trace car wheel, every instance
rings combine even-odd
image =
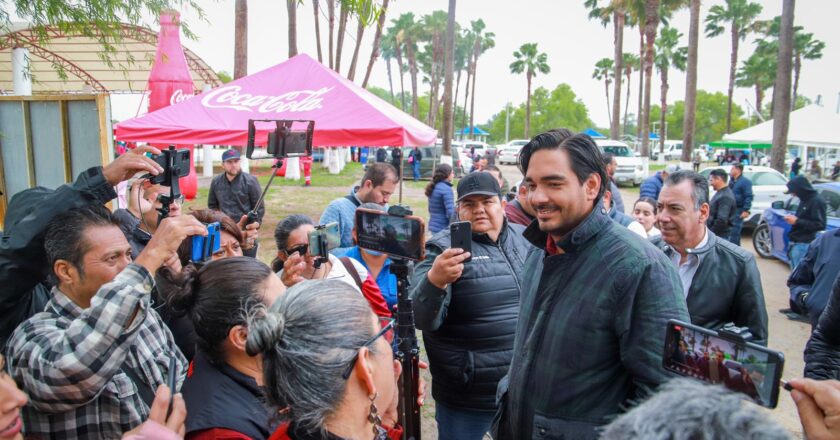
[[[752,239],[754,247],[758,255],[764,258],[772,258],[772,241],[769,226],[765,223],[760,223],[753,232]]]

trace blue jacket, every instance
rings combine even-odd
[[[790,275],[787,281],[787,285],[790,290],[790,299],[795,300],[801,293],[808,292],[805,302],[806,311],[813,325],[816,325],[831,296],[832,286],[840,273],[840,230],[825,232],[817,237],[809,246],[806,254]]]
[[[430,214],[429,229],[432,233],[436,233],[448,226],[455,210],[454,205],[454,199],[451,182],[441,181],[436,184],[430,197],[428,206]]]
[[[654,200],[658,200],[658,196],[662,188],[663,184],[663,180],[661,175],[661,171],[657,171],[655,175],[652,176],[643,181],[640,187],[640,198],[648,197]]]
[[[743,176],[740,176],[737,180],[731,179],[729,183],[730,188],[732,188],[736,201],[736,206],[739,212],[750,211],[753,199],[753,193],[751,181]]]

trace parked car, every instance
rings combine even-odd
[[[530,141],[526,140],[513,140],[506,144],[499,147],[498,154],[498,162],[501,164],[516,164],[518,161],[519,153],[524,145],[525,145]]]
[[[681,158],[683,145],[682,141],[672,140],[666,140],[664,143],[664,149],[663,154],[666,161],[674,160],[678,160]]]
[[[440,157],[441,157],[442,145],[437,145],[433,146],[429,146],[419,147],[423,156],[420,168],[421,179],[431,179],[435,166],[441,162]],[[464,169],[459,149],[453,144],[452,152],[453,166],[457,178],[469,171],[469,169]],[[402,166],[404,175],[408,178],[412,178],[412,166],[408,161],[408,155],[414,147],[402,147],[403,158],[403,162]]]
[[[794,196],[790,196],[786,201],[775,201],[772,207],[764,211],[760,222],[753,232],[752,241],[756,251],[762,258],[776,258],[785,262],[789,262],[788,254],[789,242],[788,234],[791,227],[784,219],[786,215],[795,214],[800,200]],[[813,186],[825,200],[827,207],[827,223],[826,232],[840,228],[840,183],[821,183]]]
[[[629,183],[633,186],[640,185],[643,180],[647,177],[644,172],[644,165],[641,157],[637,156],[627,144],[623,142],[615,140],[596,139],[595,141],[603,153],[611,153],[615,158],[617,166],[614,178],[617,184],[625,183]]]
[[[467,140],[468,141],[463,141],[464,149],[470,156],[472,160],[476,159],[474,158],[480,156],[482,157],[486,155],[491,148],[489,145],[483,142]]]
[[[744,167],[743,176],[752,182],[754,197],[749,217],[744,221],[744,227],[753,228],[757,226],[765,210],[769,209],[774,201],[782,201],[785,196],[784,194],[787,189],[786,184],[789,178],[770,167],[748,165]],[[706,168],[699,172],[707,179],[712,169],[721,169],[729,173],[732,165],[723,165]]]

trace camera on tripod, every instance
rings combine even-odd
[[[314,131],[314,120],[286,120],[264,119],[248,119],[248,140],[246,154],[247,159],[257,159],[270,157],[278,158],[312,156],[312,143]],[[261,157],[253,157],[257,130],[263,131],[269,130],[267,135],[266,150],[269,156]]]

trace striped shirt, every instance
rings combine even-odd
[[[22,410],[27,438],[96,439],[116,439],[148,418],[150,408],[141,397],[138,386],[149,387],[152,393],[161,383],[165,385],[171,356],[177,356],[178,388],[183,381],[187,365],[185,358],[175,347],[173,336],[150,305],[150,293],[154,284],[151,274],[141,266],[131,263],[112,281],[102,286],[92,300],[89,308],[82,309],[56,288],[44,311],[31,317],[17,328],[9,341],[6,358],[10,375],[28,392],[30,404]],[[125,371],[130,370],[145,383],[136,383]]]

